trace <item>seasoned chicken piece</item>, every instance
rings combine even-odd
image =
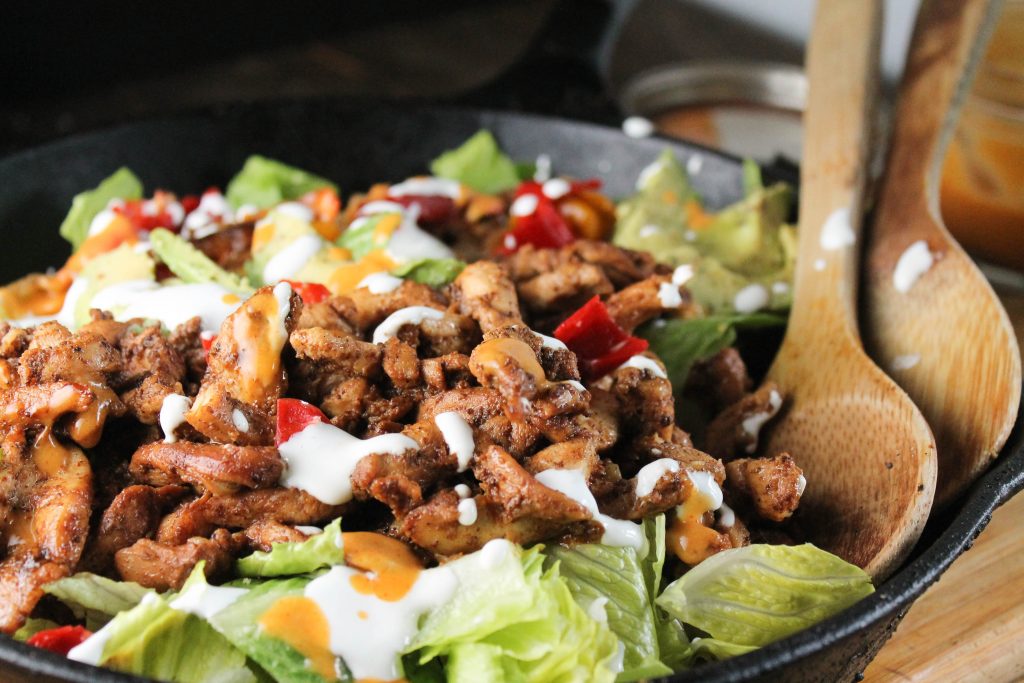
[[[629,332],[647,321],[655,318],[665,312],[680,313],[686,314],[693,311],[693,304],[689,292],[673,284],[671,275],[654,275],[611,294],[605,302],[610,315],[620,327]]]
[[[121,580],[131,581],[160,592],[180,589],[198,563],[204,561],[204,574],[208,581],[215,582],[228,578],[238,550],[229,533],[220,528],[213,538],[191,538],[181,544],[169,545],[144,538],[129,547],[116,551],[115,562]]]
[[[438,393],[453,389],[467,388],[473,385],[474,379],[469,368],[469,356],[458,352],[423,360],[421,364],[422,375],[429,393]]]
[[[484,333],[501,326],[517,323],[521,323],[522,319],[515,287],[506,270],[494,261],[478,261],[467,266],[453,282],[450,291],[453,306],[457,312],[475,319]]]
[[[337,506],[323,503],[300,489],[281,488],[244,491],[232,495],[218,496],[207,494],[181,505],[161,522],[156,538],[159,542],[174,545],[183,543],[193,536],[208,536],[217,528],[243,529],[260,520],[268,519],[291,525],[316,525],[340,516],[345,509],[345,505]]]
[[[165,511],[187,493],[188,489],[182,486],[166,486],[158,488],[142,485],[133,485],[125,488],[118,494],[104,512],[97,527],[90,535],[90,540],[78,570],[106,574],[113,568],[114,556],[116,552],[154,534]]]
[[[27,329],[19,327],[14,327],[5,321],[0,324],[0,357],[7,359],[16,359],[27,349],[31,341],[31,332]]]
[[[354,378],[372,380],[380,375],[382,350],[378,345],[363,341],[343,331],[313,327],[294,331],[290,337],[290,342],[296,353],[296,360],[289,370],[292,382],[299,396],[317,404],[333,392],[338,385]]]
[[[563,248],[563,252],[570,258],[576,259],[599,266],[618,290],[640,280],[647,278],[659,271],[670,272],[668,267],[657,264],[650,253],[622,248],[602,240],[577,240]]]
[[[580,379],[576,355],[570,351],[558,340],[548,337],[543,337],[529,328],[525,323],[517,322],[499,327],[492,328],[484,334],[484,342],[500,338],[509,338],[518,340],[528,345],[536,356],[546,376],[559,381]]]
[[[128,330],[132,323],[114,320],[110,312],[97,309],[90,309],[90,321],[85,324],[78,329],[79,333],[85,332],[101,337],[109,344],[116,347],[120,345],[122,337],[126,335]]]
[[[654,434],[666,440],[671,438],[675,422],[675,405],[671,382],[666,378],[654,375],[650,370],[634,367],[620,367],[611,374],[612,380],[610,390],[618,399],[620,423],[628,433],[642,436]]]
[[[79,448],[62,444],[55,436],[51,425],[64,415],[89,409],[96,396],[85,386],[64,383],[17,388],[0,393],[0,431],[2,435],[0,469],[0,548],[6,548],[0,559],[0,632],[11,634],[20,627],[42,594],[41,585],[72,573],[79,560],[87,537],[92,498],[92,473],[88,459]],[[28,430],[37,433],[32,440],[28,439]]]
[[[387,317],[400,309],[413,306],[424,306],[443,309],[447,304],[443,296],[428,286],[406,279],[400,286],[391,292],[376,294],[365,288],[359,288],[348,294],[331,300],[331,304],[345,322],[362,336],[366,337]]]
[[[133,333],[131,326],[125,329],[118,343],[124,362],[124,366],[117,381],[121,396],[128,410],[136,419],[145,424],[154,424],[158,422],[163,400],[169,394],[183,392],[182,383],[187,381],[185,360],[175,346],[162,335],[159,324],[154,324]]]
[[[391,337],[383,346],[383,354],[382,365],[385,373],[397,390],[402,391],[408,391],[418,388],[421,384],[422,376],[419,359],[415,348],[401,341],[396,337]]]
[[[752,390],[752,384],[746,366],[739,353],[735,348],[729,347],[709,358],[695,363],[687,377],[685,389],[686,393],[710,403],[711,412],[715,414],[739,401]]]
[[[539,451],[525,460],[524,467],[531,474],[536,474],[548,469],[575,469],[583,472],[588,481],[596,474],[602,473],[602,467],[593,442],[588,439],[579,439],[553,444]]]
[[[194,246],[225,270],[234,271],[241,268],[250,255],[254,224],[253,220],[224,226],[216,232],[201,238],[192,240]]]
[[[491,445],[477,452],[472,469],[486,495],[502,506],[504,519],[512,520],[528,517],[556,521],[563,525],[589,519],[591,513],[579,503],[559,492],[542,485],[507,452],[499,446]]]
[[[376,385],[363,378],[352,378],[335,385],[329,394],[324,397],[319,403],[321,408],[331,419],[332,423],[348,432],[355,433],[361,429],[370,413],[370,407],[382,397],[380,391]]]
[[[433,419],[436,414],[452,411],[459,413],[473,428],[478,445],[484,440],[495,443],[518,456],[524,455],[531,451],[541,433],[533,426],[520,420],[512,421],[504,414],[504,401],[497,391],[481,387],[457,389],[428,397],[420,404],[417,420]]]
[[[550,271],[544,272],[530,279],[517,283],[517,289],[522,305],[533,313],[542,313],[557,310],[574,310],[594,296],[606,296],[614,292],[614,287],[600,267],[585,263],[565,263]]]
[[[397,338],[415,348],[419,357],[424,359],[443,356],[453,353],[469,354],[480,339],[479,329],[471,318],[448,312],[438,319],[426,319],[417,325],[405,325],[398,331]]]
[[[257,521],[245,529],[243,533],[249,547],[255,550],[267,552],[273,549],[273,545],[277,543],[291,543],[304,541],[308,538],[306,534],[292,526],[269,519],[264,519]]]
[[[772,382],[767,382],[755,392],[747,395],[716,416],[707,427],[705,438],[706,451],[726,461],[756,452],[761,428],[777,414],[782,406],[783,400],[776,384]]]
[[[142,446],[133,454],[130,471],[135,480],[155,486],[187,484],[216,495],[229,495],[242,488],[259,489],[275,487],[284,470],[284,463],[274,446],[239,446],[178,441],[173,443],[157,442]]]
[[[168,338],[168,342],[177,350],[186,367],[186,379],[183,383],[186,395],[194,396],[197,392],[207,367],[207,351],[203,345],[201,318],[197,316],[179,325],[173,330]]]
[[[752,508],[757,515],[768,520],[779,522],[789,517],[797,508],[806,483],[802,471],[787,452],[770,458],[738,459],[726,464],[727,484],[731,499],[742,508]]]
[[[188,423],[211,440],[242,445],[270,445],[275,431],[276,401],[283,394],[284,375],[281,360],[281,352],[301,312],[301,299],[286,282],[259,290],[226,319],[208,355],[208,367],[198,394],[186,416]]]
[[[297,330],[312,328],[319,328],[338,331],[343,333],[354,334],[355,330],[344,320],[331,304],[329,299],[311,304],[306,303],[303,307],[301,316],[297,324]]]

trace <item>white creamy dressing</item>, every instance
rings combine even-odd
[[[88,278],[77,276],[66,293],[62,306],[55,319],[61,324],[70,329],[75,329],[75,311],[78,301],[89,286]]]
[[[800,474],[797,481],[797,492],[798,496],[802,496],[806,488],[807,481],[804,475]]]
[[[164,443],[175,443],[177,439],[175,430],[185,422],[185,414],[190,409],[192,402],[190,398],[183,395],[172,393],[164,397],[159,415],[159,423],[165,435]]]
[[[601,623],[607,623],[608,619],[607,615],[606,606],[609,601],[608,597],[600,596],[593,600],[586,610],[589,617],[595,621]]]
[[[411,178],[392,186],[388,190],[388,195],[393,197],[416,196],[442,196],[457,200],[461,199],[462,193],[461,183],[455,180],[429,176],[420,176]]]
[[[827,251],[834,251],[855,244],[856,236],[852,228],[849,208],[844,207],[834,210],[828,217],[824,223],[820,237],[820,246]]]
[[[390,293],[400,287],[404,280],[382,271],[368,275],[361,280],[357,285],[357,289],[364,288],[368,289],[372,294],[378,295]]]
[[[518,217],[523,217],[531,215],[537,210],[539,203],[539,198],[533,194],[525,194],[516,198],[512,203],[509,210],[511,216]]]
[[[682,305],[683,301],[677,286],[670,282],[666,283],[659,284],[658,296],[661,306],[667,309],[675,309]]]
[[[636,183],[636,190],[642,190],[650,179],[656,174],[662,170],[662,165],[659,158],[642,169],[638,175]]]
[[[248,432],[250,427],[248,419],[244,413],[237,408],[232,410],[232,423],[239,432],[246,433]]]
[[[68,659],[92,665],[99,666],[103,659],[103,652],[114,631],[112,620],[94,633],[84,641],[70,650],[67,655]],[[145,605],[150,605],[160,600],[159,596],[153,592],[147,592],[139,603]]]
[[[558,200],[570,193],[571,187],[569,182],[562,178],[551,178],[543,183],[542,187],[542,191],[544,195],[553,200]]]
[[[624,520],[618,520],[599,512],[596,500],[587,485],[584,474],[580,470],[551,468],[534,475],[539,483],[568,497],[580,504],[590,512],[593,519],[605,527],[601,542],[606,545],[621,547],[631,547],[639,551],[644,545],[645,539],[641,525]]]
[[[638,236],[642,238],[650,237],[661,233],[662,229],[660,226],[652,224],[648,224],[641,227],[638,232]]]
[[[419,449],[419,444],[409,437],[402,434],[384,434],[366,440],[362,440],[330,424],[318,421],[309,425],[280,445],[279,451],[286,465],[279,482],[284,486],[303,490],[324,503],[337,506],[352,499],[351,475],[362,458],[371,454],[388,454],[397,456]]]
[[[566,380],[558,383],[564,384],[572,387],[577,390],[581,392],[587,391],[586,387],[580,382],[576,380]]]
[[[542,347],[554,350],[568,350],[568,347],[561,341],[556,338],[534,332],[534,333],[541,341]]]
[[[760,431],[763,426],[772,418],[777,414],[782,405],[782,399],[780,394],[775,390],[771,390],[769,396],[769,410],[755,413],[747,417],[742,421],[741,425],[744,432],[753,439],[751,443],[745,449],[747,453],[753,453],[756,449]]]
[[[921,358],[920,354],[912,354],[899,355],[894,358],[891,365],[891,368],[896,371],[900,371],[909,369],[915,366],[920,362]]]
[[[204,192],[196,208],[185,217],[182,229],[184,237],[202,237],[216,232],[218,223],[226,223],[234,219],[231,208],[223,194],[218,191]]]
[[[207,620],[231,605],[248,592],[247,589],[231,587],[212,586],[204,582],[195,584],[168,604],[171,608],[181,612],[195,615]]]
[[[711,473],[702,471],[687,471],[687,475],[694,487],[695,491],[701,495],[708,503],[712,511],[717,510],[723,505],[724,499],[722,490]]]
[[[238,296],[226,288],[212,283],[161,286],[150,280],[133,280],[115,284],[99,291],[90,303],[90,307],[110,311],[119,322],[137,318],[159,320],[170,330],[194,317],[199,316],[203,330],[219,330],[223,322],[241,303]]]
[[[468,498],[471,494],[471,490],[469,486],[463,483],[455,485],[454,490],[460,500]]]
[[[789,292],[790,288],[789,284],[785,282],[780,281],[772,284],[771,289],[773,293],[780,296],[785,294]]]
[[[814,270],[819,271],[823,271],[826,266],[826,261],[822,258],[818,258],[813,262],[813,266]]]
[[[373,334],[372,340],[374,344],[383,344],[389,339],[397,335],[400,329],[406,325],[418,325],[427,320],[441,320],[444,316],[444,312],[436,309],[424,306],[410,306],[394,312],[378,325]]]
[[[460,501],[458,505],[458,521],[461,526],[471,526],[477,522],[478,512],[476,502],[473,498],[467,498]]]
[[[635,368],[650,372],[653,376],[664,379],[668,379],[665,371],[660,367],[656,361],[646,356],[638,354],[633,356],[616,369]]]
[[[690,264],[682,264],[674,269],[671,282],[677,288],[681,287],[689,281],[694,276],[694,267]]]
[[[317,235],[301,235],[273,256],[265,265],[262,275],[264,282],[269,283],[292,278],[300,272],[313,256],[317,254],[326,242]]]
[[[910,245],[900,256],[893,272],[893,284],[895,289],[902,293],[908,292],[914,285],[934,264],[934,256],[929,249],[926,241],[919,240]]]
[[[361,216],[369,216],[382,213],[404,213],[405,207],[400,203],[384,200],[378,200],[367,203],[360,207],[357,213]],[[353,222],[352,228],[357,227],[357,223]]]
[[[260,209],[256,206],[252,204],[244,204],[239,206],[235,212],[235,220],[240,221],[253,220],[259,215]]]
[[[638,116],[630,116],[625,119],[622,124],[622,130],[628,137],[635,138],[644,138],[652,136],[655,131],[655,127],[652,121],[644,117]]]
[[[703,165],[703,157],[699,154],[693,154],[687,159],[686,166],[686,171],[691,176],[698,174],[701,170]]]
[[[388,256],[397,262],[402,263],[423,259],[446,259],[454,257],[454,252],[437,238],[420,228],[417,223],[420,211],[419,205],[414,204],[402,213],[402,218],[398,228],[392,234],[385,249]]]
[[[299,202],[293,201],[288,201],[277,205],[273,209],[274,212],[291,217],[306,223],[312,223],[315,218],[315,213],[311,208]]]
[[[731,529],[735,524],[736,519],[734,511],[728,505],[723,502],[718,511],[718,516],[717,525],[723,529]]]
[[[552,170],[552,161],[550,156],[546,154],[541,154],[536,158],[535,165],[535,171],[533,177],[534,181],[541,183],[545,182],[551,178]]]
[[[315,603],[323,613],[329,626],[329,650],[344,660],[354,679],[397,680],[400,676],[398,654],[407,646],[418,631],[420,616],[450,601],[459,584],[455,571],[443,566],[422,571],[406,595],[396,601],[384,601],[372,594],[361,593],[352,586],[351,578],[361,572],[345,566],[334,566],[325,574],[311,581],[304,590],[304,595]]]
[[[13,327],[23,328],[34,327],[49,321],[57,321],[57,316],[44,316],[28,315],[20,318],[12,319],[6,319],[6,322]]]
[[[300,525],[293,527],[297,530],[307,536],[315,536],[323,533],[323,529],[315,526]]]
[[[692,230],[686,230],[683,235],[685,241],[690,242],[695,242],[698,236],[696,232]]]
[[[636,476],[636,485],[635,494],[638,499],[650,495],[654,490],[658,482],[667,473],[677,473],[680,468],[678,461],[668,458],[662,458],[649,463],[641,468]]]
[[[745,314],[755,312],[762,309],[769,304],[770,297],[766,288],[762,284],[753,283],[742,288],[735,294],[733,305],[737,312]]]
[[[277,305],[277,317],[279,338],[284,342],[288,337],[286,322],[290,312],[292,289],[291,285],[286,282],[280,282],[274,286],[272,292],[275,298]]]
[[[437,414],[434,418],[435,424],[440,431],[450,453],[455,456],[458,464],[457,471],[462,472],[466,470],[474,454],[475,446],[472,428],[460,414],[453,411]]]
[[[118,214],[110,208],[109,203],[107,208],[102,210],[94,216],[89,226],[87,235],[90,237],[103,232],[116,218]]]

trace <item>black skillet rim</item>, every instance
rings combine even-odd
[[[881,585],[875,593],[840,613],[807,629],[745,655],[720,662],[708,663],[659,680],[664,683],[685,683],[698,680],[707,683],[749,680],[815,655],[869,627],[900,619],[915,601],[973,542],[990,521],[992,512],[1024,487],[1024,414],[1019,414],[1010,437],[995,463],[964,495],[961,506],[947,526],[930,545]],[[0,662],[41,680],[45,677],[76,683],[148,683],[149,679],[90,666],[16,641],[0,634]],[[448,113],[498,119],[516,119],[541,125],[568,125],[607,133],[613,129],[601,125],[546,116],[474,108],[416,105],[416,109],[442,115]],[[19,151],[4,158],[0,162],[45,153],[49,149],[121,129],[161,122],[187,121],[195,118],[196,112],[166,117],[158,117],[82,133],[49,143]],[[352,101],[309,100],[302,102],[289,101],[221,107],[199,114],[218,118],[256,109],[270,110],[279,106],[353,106]],[[720,157],[729,156],[688,142],[686,147],[700,149]],[[664,145],[682,149],[680,142],[665,138]],[[392,108],[387,102],[374,102],[372,106]],[[354,106],[367,106],[363,101]]]

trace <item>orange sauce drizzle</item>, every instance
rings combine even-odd
[[[326,285],[334,295],[341,295],[353,292],[361,281],[370,274],[394,269],[397,264],[383,249],[376,249],[366,254],[362,259],[356,262],[340,265],[330,276]]]
[[[482,343],[474,350],[472,355],[476,362],[489,371],[496,372],[507,363],[511,361],[533,377],[540,387],[548,384],[545,374],[534,353],[530,346],[520,340],[511,338],[496,338]]]
[[[33,446],[32,456],[34,463],[41,473],[47,477],[56,477],[65,473],[70,463],[72,453],[54,437],[52,429],[48,427],[39,434]]]
[[[232,314],[232,335],[237,347],[237,363],[241,376],[238,399],[248,403],[255,403],[263,396],[265,388],[273,385],[280,370],[280,351],[284,343],[278,319],[278,304],[272,292],[267,291],[253,296],[244,303],[242,309]]]
[[[274,236],[276,228],[272,222],[262,222],[254,228],[251,244],[251,251],[256,252],[268,245]]]
[[[288,596],[278,600],[260,617],[259,624],[266,635],[283,641],[306,657],[310,669],[329,681],[337,680],[336,659],[330,648],[330,631],[327,619],[323,612],[314,601],[303,596]]]
[[[135,229],[127,218],[117,213],[106,228],[94,235],[88,237],[63,266],[62,272],[79,272],[87,261],[98,255],[112,250],[123,243],[134,244],[138,242],[138,236]]]
[[[87,409],[79,414],[72,423],[68,433],[73,440],[86,448],[91,448],[96,446],[101,438],[104,424],[110,407],[118,398],[115,392],[105,385],[97,383],[90,383],[96,398],[90,403]]]
[[[711,549],[719,537],[719,533],[701,523],[704,514],[710,511],[711,504],[703,495],[694,490],[681,507],[666,532],[666,543],[679,559],[688,565],[694,566],[712,554]]]
[[[695,230],[700,230],[705,228],[712,224],[714,220],[714,216],[706,212],[697,200],[691,200],[687,201],[684,207],[688,225]]]
[[[348,565],[369,572],[365,574],[355,574],[350,579],[353,589],[365,595],[373,595],[382,601],[394,602],[403,598],[413,586],[422,570],[420,561],[408,546],[400,541],[380,534],[369,532],[349,532],[343,534],[345,560]]]

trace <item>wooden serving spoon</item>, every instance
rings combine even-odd
[[[935,444],[926,421],[903,391],[872,363],[861,347],[856,320],[857,245],[871,131],[869,124],[875,97],[881,12],[880,0],[819,0],[808,50],[809,102],[805,120],[798,245],[793,304],[785,339],[767,377],[778,384],[788,398],[779,419],[766,434],[764,453],[788,451],[805,472],[807,483],[798,520],[810,541],[864,568],[873,578],[885,577],[907,554],[924,526],[932,502],[936,473]]]
[[[927,0],[922,4],[913,36],[900,95],[886,175],[870,237],[865,269],[866,287],[865,339],[869,352],[911,396],[935,432],[939,463],[936,504],[948,504],[989,465],[1007,440],[1018,410],[1021,390],[1021,362],[1017,342],[1008,316],[986,280],[943,226],[938,205],[938,180],[945,149],[956,119],[956,111],[970,81],[969,73],[977,62],[1000,3],[990,0]]]

